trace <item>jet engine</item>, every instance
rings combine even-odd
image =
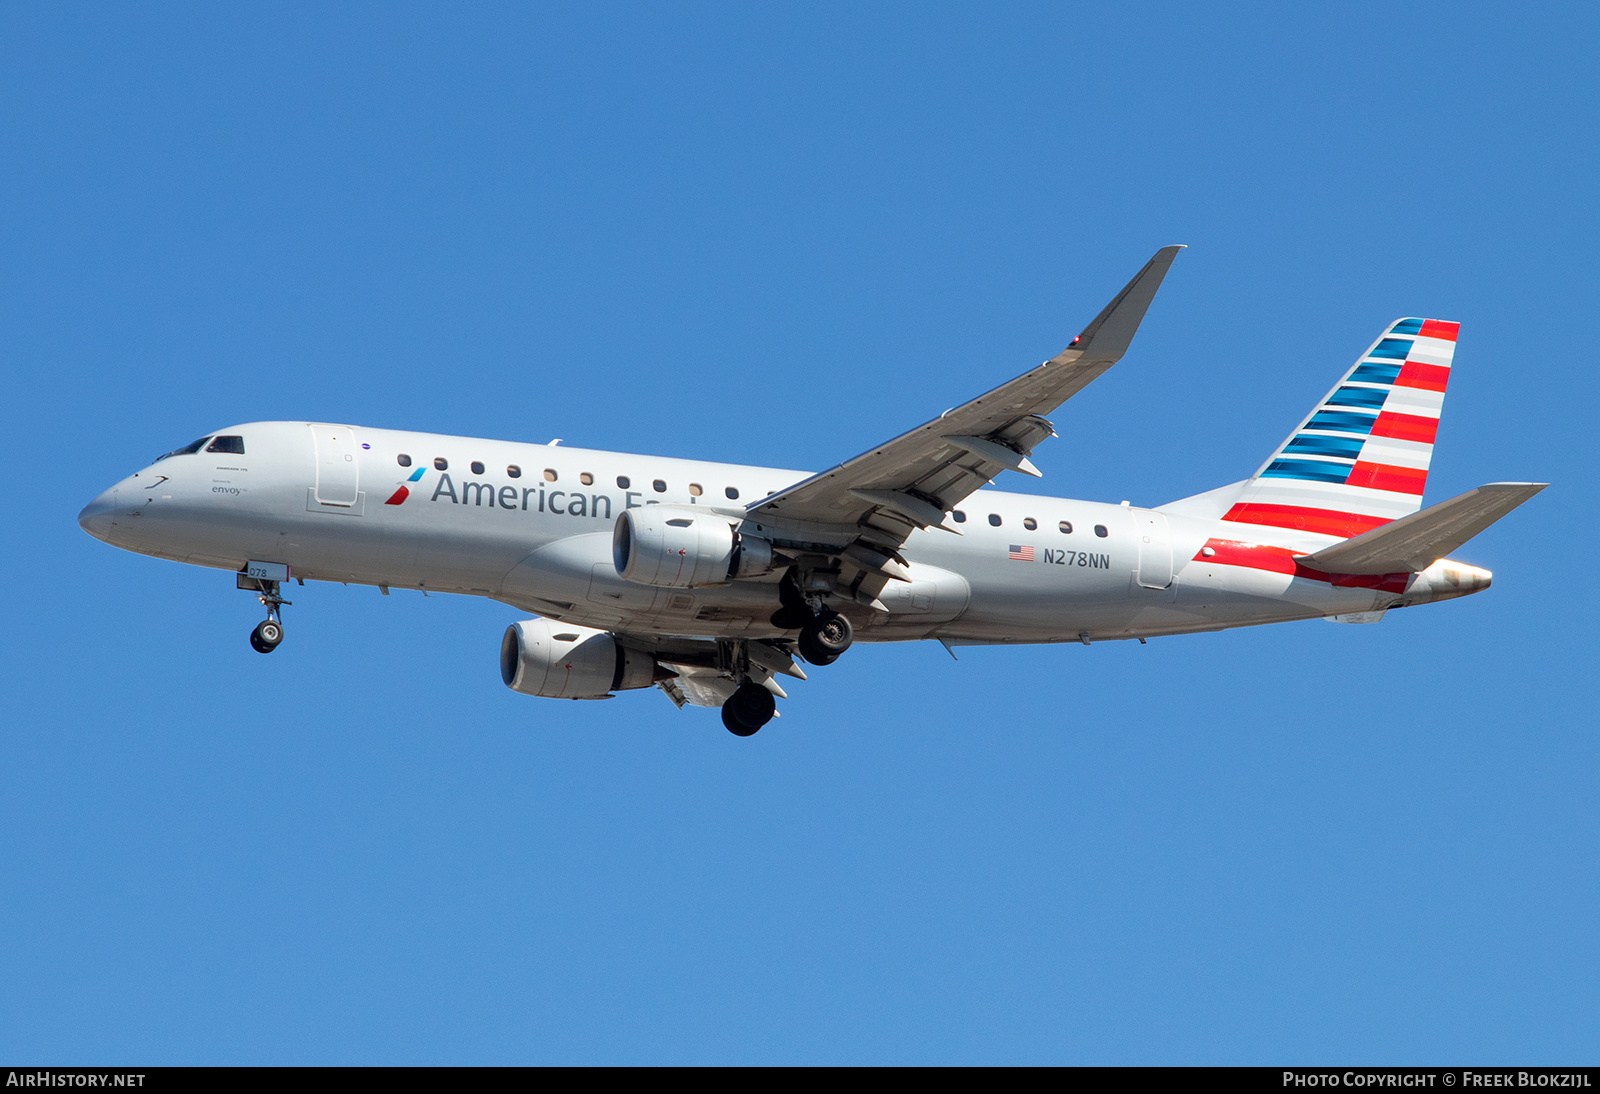
[[[606,699],[612,691],[649,687],[658,680],[671,678],[672,672],[661,668],[652,656],[620,644],[609,632],[538,618],[512,624],[504,634],[500,656],[501,676],[507,687],[522,694],[569,699]]]
[[[776,566],[771,542],[736,531],[737,519],[693,507],[655,505],[625,510],[616,522],[613,539],[613,559],[618,574],[627,580],[653,586],[680,588],[719,585],[772,572]]]

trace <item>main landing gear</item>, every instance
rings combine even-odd
[[[831,664],[851,646],[854,629],[847,618],[824,605],[821,595],[806,595],[801,586],[798,569],[792,567],[777,586],[781,607],[769,618],[774,627],[799,632],[795,643],[801,656],[809,663],[820,666]],[[722,722],[730,732],[742,737],[751,736],[775,716],[776,702],[773,690],[752,678],[748,643],[724,642],[719,644],[722,651],[720,668],[741,683],[721,707]],[[771,644],[780,647],[783,665],[791,664],[786,641]],[[805,677],[796,671],[789,674]]]
[[[823,666],[833,663],[853,642],[853,628],[847,618],[830,610],[825,610],[801,628],[797,643],[800,653],[811,664]]]
[[[250,644],[256,652],[264,654],[273,652],[283,640],[284,632],[281,620],[281,606],[290,605],[280,594],[280,582],[273,580],[257,579],[253,579],[258,590],[258,599],[267,608],[268,617],[254,628],[250,636]]]
[[[790,653],[774,644],[724,639],[717,642],[717,668],[738,684],[721,706],[721,715],[724,726],[736,736],[748,737],[756,733],[776,716],[776,699],[784,693],[774,682],[767,682],[774,672],[786,671],[803,679],[805,675],[793,667]]]
[[[734,693],[721,707],[721,717],[726,728],[735,735],[745,737],[753,735],[773,718],[776,711],[776,699],[765,686],[749,681],[740,685]]]
[[[780,583],[778,589],[782,607],[770,617],[771,624],[786,630],[799,629],[797,644],[802,656],[811,664],[824,666],[832,663],[849,648],[853,641],[853,628],[848,619],[831,609],[821,607],[821,597],[806,597],[800,587],[796,570],[791,569]]]

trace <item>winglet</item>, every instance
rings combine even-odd
[[[1127,350],[1146,312],[1176,255],[1183,245],[1172,245],[1160,249],[1123,289],[1069,345],[1063,353],[1076,351],[1076,360],[1094,360],[1114,362]]]

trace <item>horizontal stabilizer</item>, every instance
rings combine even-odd
[[[1549,485],[1536,483],[1491,483],[1472,490],[1298,559],[1300,563],[1328,573],[1369,575],[1421,571],[1447,555]]]

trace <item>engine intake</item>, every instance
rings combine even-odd
[[[618,574],[627,580],[651,586],[678,588],[712,586],[769,573],[776,567],[770,542],[735,531],[736,519],[706,510],[688,507],[654,505],[624,511],[616,522],[613,539],[613,559]]]
[[[537,617],[510,625],[503,636],[500,660],[501,676],[507,687],[522,694],[569,699],[604,699],[613,691],[648,687],[659,680],[671,678],[672,673],[660,667],[652,656],[618,643],[611,633]]]

